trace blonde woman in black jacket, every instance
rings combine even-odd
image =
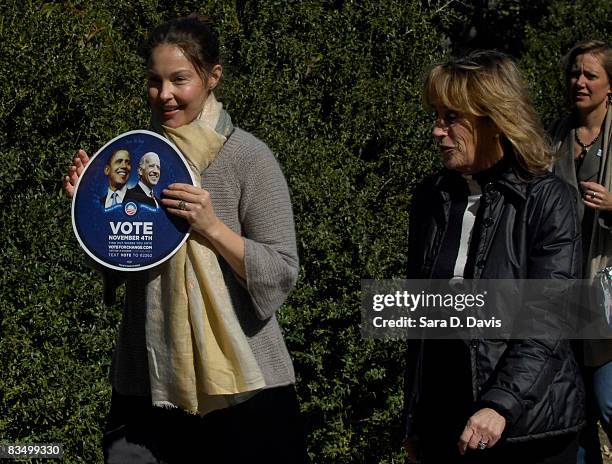
[[[424,182],[413,195],[409,240],[409,277],[427,279],[570,279],[578,277],[580,262],[580,236],[576,210],[570,187],[549,173],[550,152],[543,136],[544,132],[527,95],[526,88],[514,63],[505,55],[495,52],[478,52],[433,68],[425,82],[424,101],[435,113],[433,135],[442,155],[444,169]],[[410,463],[422,458],[424,463],[575,463],[577,433],[583,422],[583,389],[577,366],[568,342],[557,336],[564,321],[552,318],[550,339],[493,340],[489,339],[455,340],[424,340],[411,342],[408,351],[406,383],[406,450]]]

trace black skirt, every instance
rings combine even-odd
[[[263,390],[247,401],[232,407],[212,412],[203,417],[189,414],[181,410],[153,407],[149,397],[124,396],[113,391],[111,407],[103,440],[103,447],[105,464],[151,464],[196,463],[227,464],[251,462],[282,463],[302,464],[305,460],[305,442],[295,389],[291,385]]]

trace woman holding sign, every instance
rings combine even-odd
[[[435,113],[433,135],[445,168],[422,183],[413,196],[408,251],[409,278],[426,279],[576,279],[581,255],[577,216],[570,187],[548,172],[550,152],[541,126],[515,64],[503,54],[486,50],[434,67],[425,80],[424,105]],[[551,312],[541,315],[547,339],[531,338],[512,340],[473,338],[450,340],[418,340],[409,343],[406,382],[406,426],[405,447],[410,462],[423,458],[424,463],[574,463],[577,449],[577,432],[583,422],[583,389],[569,343],[560,336],[565,322]],[[516,305],[516,300],[501,304]],[[536,318],[528,311],[523,316]]]
[[[294,386],[294,370],[275,316],[296,281],[298,266],[292,210],[286,181],[272,153],[264,143],[233,125],[230,117],[212,93],[222,77],[218,41],[209,21],[193,15],[163,23],[153,31],[144,48],[148,77],[148,99],[152,112],[152,129],[172,141],[186,158],[198,185],[174,183],[162,191],[161,206],[169,213],[191,224],[190,238],[169,261],[147,271],[127,273],[106,271],[106,283],[127,280],[125,308],[112,367],[113,398],[103,443],[106,462],[303,462],[304,447]],[[90,158],[80,149],[64,181],[65,191],[72,197],[77,182]]]

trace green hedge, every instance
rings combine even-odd
[[[220,97],[237,125],[256,134],[275,151],[290,185],[296,218],[301,267],[298,285],[279,315],[298,374],[298,391],[307,425],[309,455],[313,463],[400,463],[403,343],[363,341],[359,331],[360,278],[402,277],[406,263],[405,249],[411,188],[438,164],[430,137],[431,117],[420,108],[420,81],[428,65],[444,56],[449,37],[464,12],[441,8],[448,2],[400,1],[197,1],[117,0],[41,2],[0,0],[0,231],[2,238],[0,293],[0,442],[62,442],[66,451],[65,463],[101,463],[99,442],[111,392],[107,377],[121,307],[103,307],[99,279],[87,268],[71,230],[69,201],[62,196],[60,179],[79,146],[92,153],[116,134],[148,125],[143,66],[136,51],[150,28],[163,20],[194,11],[215,17],[220,31],[225,71]],[[585,18],[580,5],[589,6],[592,22],[583,24],[585,34],[592,28],[609,37],[610,2],[607,1],[545,2],[542,23],[514,34],[527,39],[514,49],[525,50],[523,61],[540,107],[552,115],[562,111],[558,72],[550,67],[573,40],[574,20]],[[461,46],[459,35],[452,46]]]

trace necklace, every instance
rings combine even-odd
[[[579,155],[579,157],[584,157],[586,154],[589,148],[595,144],[598,140],[601,133],[601,130],[598,134],[589,144],[585,144],[580,138],[578,134],[578,128],[575,128],[574,133],[576,142],[580,145],[582,149]]]

